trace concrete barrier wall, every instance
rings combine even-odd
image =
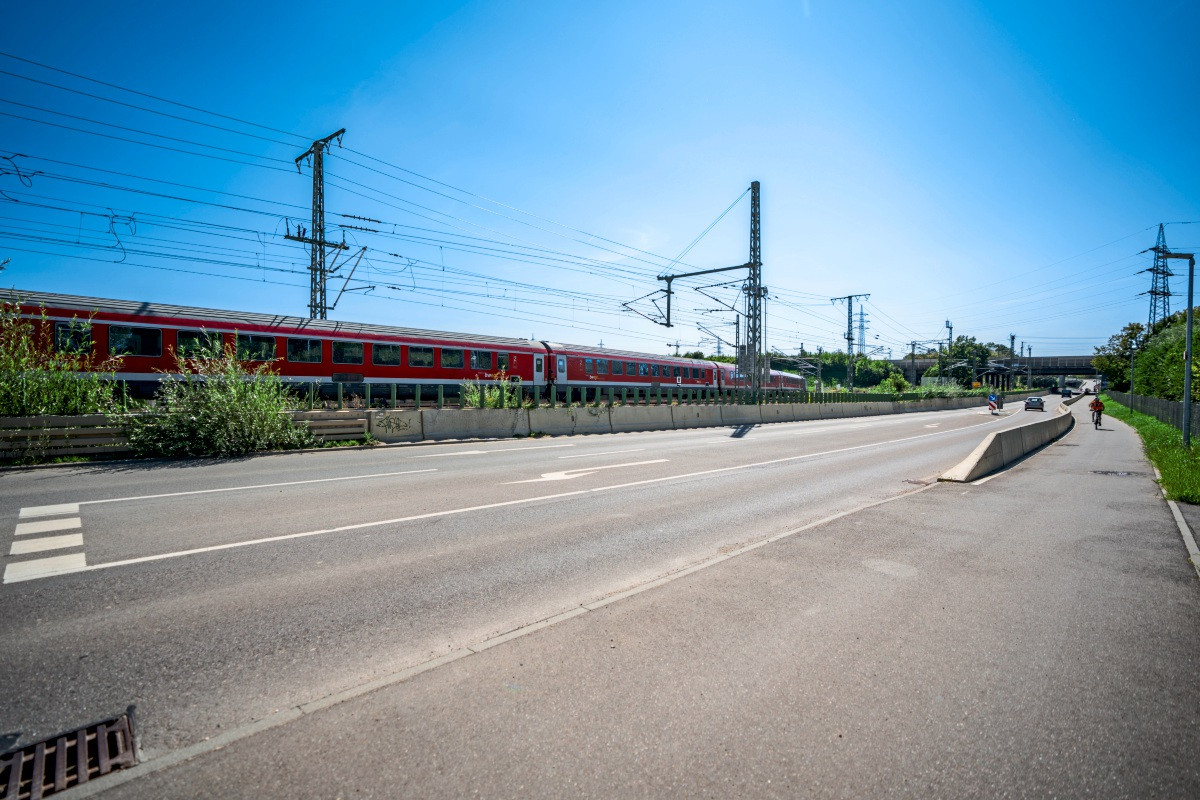
[[[504,438],[529,436],[530,430],[529,413],[524,409],[489,409],[430,409],[421,411],[423,436],[427,440],[478,438]]]
[[[374,438],[386,443],[420,441],[424,438],[422,426],[421,412],[417,410],[380,410],[368,412],[368,431]]]
[[[673,419],[672,406],[615,406],[610,411],[611,432],[671,430],[676,427]]]
[[[722,424],[727,426],[732,425],[749,425],[762,424],[763,419],[761,407],[748,405],[728,405],[720,407]]]
[[[440,409],[372,410],[367,416],[367,431],[378,440],[391,443],[449,439],[522,437],[531,434],[564,435],[700,428],[870,416],[981,407],[986,403],[979,397],[968,397],[899,402],[798,403],[765,404],[761,406],[701,404],[628,406],[596,406],[520,409]]]
[[[528,409],[530,433],[541,433],[551,435],[567,435],[601,433],[611,433],[612,429],[608,406],[582,406],[569,408],[542,408]]]
[[[1053,416],[1027,425],[991,433],[965,460],[939,478],[940,481],[967,482],[979,479],[1016,461],[1067,432],[1075,422],[1069,405],[1079,398],[1064,402]]]
[[[719,427],[724,424],[722,416],[722,407],[717,405],[701,406],[682,405],[669,407],[674,429],[688,429],[708,427]]]

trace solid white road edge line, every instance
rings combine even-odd
[[[924,434],[897,439],[753,463],[635,481],[612,485],[537,496],[475,506],[437,511],[421,514],[242,541],[83,566],[75,572],[88,572],[251,546],[404,523],[558,499],[718,474],[854,451],[927,438],[965,432],[977,427],[996,422],[999,418],[991,418],[986,422],[960,429]]]
[[[508,642],[669,583],[748,552],[854,514],[929,490],[942,484],[933,483],[907,492],[847,510],[743,546],[733,551],[711,557],[626,590],[456,649],[446,654],[297,706],[285,708],[245,725],[230,729],[207,739],[68,789],[58,795],[64,800],[89,797],[226,747],[238,741],[281,726],[323,709],[331,707],[379,689],[399,684],[444,665]]]
[[[567,444],[536,446],[483,450],[454,451],[450,452],[409,456],[410,459],[428,458],[467,455],[480,455],[494,453],[519,452],[529,450],[553,449],[575,447],[574,443]]]
[[[1161,474],[1157,467],[1152,464],[1156,480],[1159,482],[1160,490],[1174,518],[1189,555],[1189,562],[1200,579],[1200,550],[1189,526],[1178,507],[1177,502],[1167,499],[1165,488],[1161,486]]]

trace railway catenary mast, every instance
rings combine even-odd
[[[326,285],[327,281],[326,248],[344,250],[349,248],[343,243],[333,243],[325,240],[324,207],[323,155],[335,138],[340,141],[345,132],[343,128],[328,136],[314,141],[309,149],[295,159],[298,171],[302,161],[311,158],[313,181],[312,212],[312,227],[309,236],[304,236],[301,229],[295,237],[289,234],[285,238],[310,244],[310,290],[309,317],[315,319],[326,319],[328,310]]]
[[[762,266],[761,243],[760,183],[754,180],[751,184],[751,213],[749,267],[750,274],[747,292],[747,339],[742,372],[750,378],[752,396],[757,400],[762,388],[762,350]]]

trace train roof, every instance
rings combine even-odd
[[[15,298],[24,304],[61,308],[81,313],[106,312],[135,317],[166,319],[177,317],[206,322],[232,324],[242,323],[248,326],[302,330],[309,332],[360,336],[381,335],[420,339],[436,339],[467,343],[483,343],[489,345],[526,348],[537,347],[540,343],[529,340],[476,334],[468,334],[375,324],[313,319],[297,317],[143,302],[88,297],[12,289],[0,292],[0,298],[10,301]]]
[[[7,301],[18,300],[23,304],[60,308],[86,315],[95,312],[107,312],[130,317],[163,320],[178,318],[237,326],[236,323],[263,328],[282,328],[309,332],[368,337],[373,334],[415,339],[431,339],[514,348],[529,348],[544,344],[556,352],[624,359],[649,359],[693,365],[710,362],[701,360],[623,350],[492,336],[366,323],[316,319],[279,315],[70,295],[66,294],[9,289],[0,291],[0,298]]]

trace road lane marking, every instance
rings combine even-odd
[[[644,452],[645,448],[636,449],[613,451],[606,451],[594,453],[588,453],[565,456],[558,456],[557,459],[572,459],[613,454],[619,454],[640,452]]]
[[[67,519],[45,520],[36,522],[20,523],[16,525],[15,534],[19,536],[40,533],[47,533],[56,531],[77,529],[81,527],[81,519],[76,517]]]
[[[588,476],[602,470],[630,467],[668,462],[670,459],[658,459],[646,461],[626,463],[626,464],[607,465],[554,472],[544,473],[539,478],[508,482],[503,485],[540,482],[568,480]]]
[[[943,484],[933,483],[926,486],[836,514],[746,545],[728,553],[713,556],[594,602],[575,605],[560,613],[463,646],[452,645],[450,652],[369,680],[346,687],[309,702],[276,710],[261,718],[175,750],[155,756],[132,767],[115,771],[100,781],[82,784],[70,790],[73,798],[91,797],[198,757],[219,751],[241,740],[288,724],[311,714],[363,696],[373,691],[403,683],[417,676],[458,660],[478,654],[497,645],[506,643],[648,591],[765,546],[874,507],[912,496]],[[818,606],[803,612],[808,616],[818,611]]]
[[[475,506],[444,510],[409,516],[228,543],[82,566],[64,572],[94,571],[239,548],[406,523],[553,500],[706,476],[807,459],[952,434],[969,432],[972,428],[986,426],[1002,419],[991,418],[965,428],[947,430],[861,445],[752,463],[610,485],[517,499]],[[825,520],[829,521],[845,515],[838,514]]]
[[[21,508],[19,514],[19,518],[23,519],[44,516],[54,516],[79,513],[79,508],[77,503],[62,504]]]
[[[15,541],[11,547],[9,555],[22,555],[37,552],[83,546],[83,534],[67,534],[67,535],[21,540]]]
[[[54,575],[78,572],[87,568],[85,554],[79,553],[11,563],[7,565],[4,574],[3,582],[7,584],[47,577]]]
[[[575,447],[575,444],[560,444],[556,445],[534,446],[511,448],[506,448],[487,450],[478,450],[458,451],[409,456],[409,458],[415,459],[420,458],[430,458],[450,456],[473,455],[481,455],[493,453],[518,452],[529,450],[554,449],[560,448]]]
[[[351,480],[372,479],[433,472],[438,471],[434,468],[362,475],[275,483],[178,492],[113,498],[88,501],[81,501],[76,505],[89,505],[133,501],[215,493],[248,490]]]

